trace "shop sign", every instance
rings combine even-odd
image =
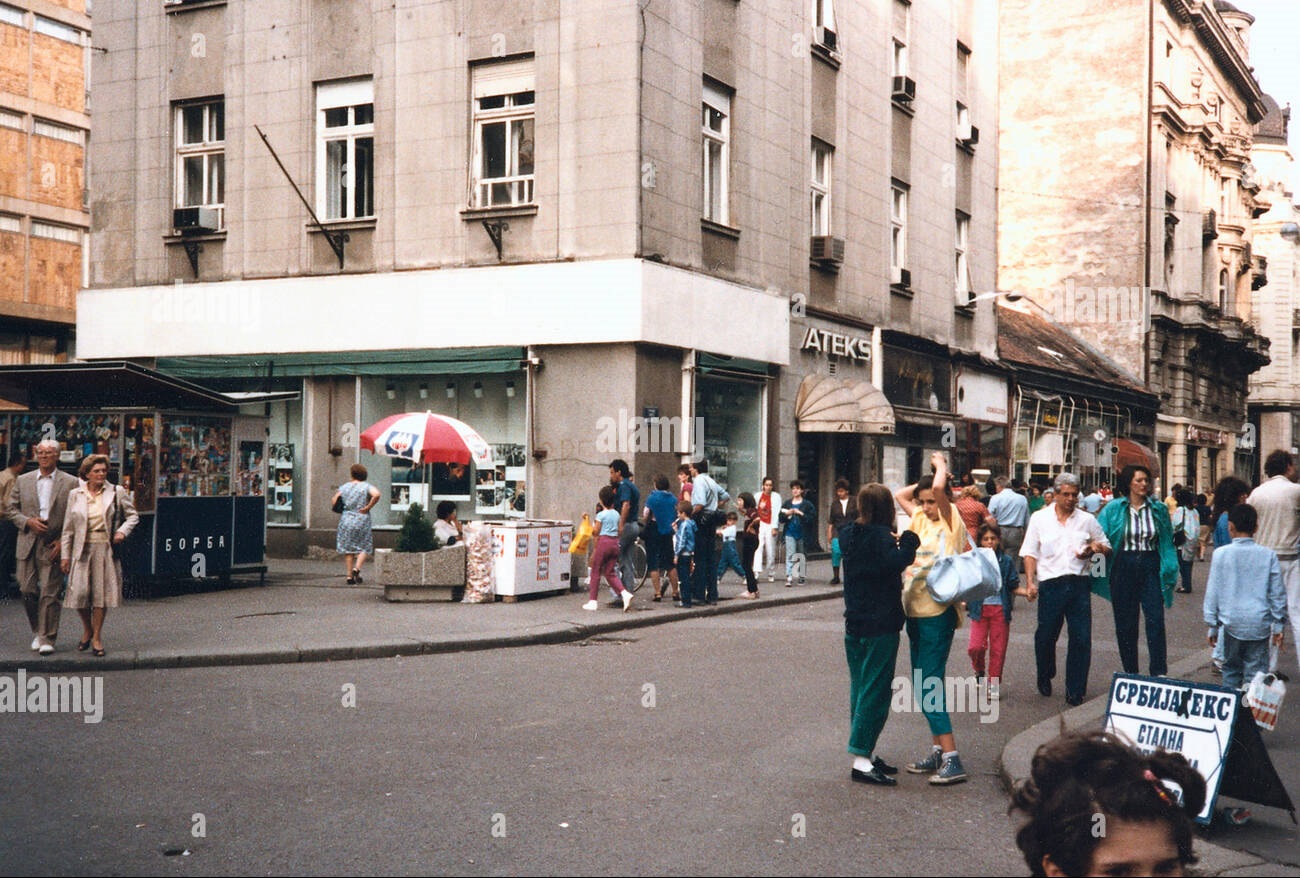
[[[979,372],[965,372],[957,376],[957,414],[970,419],[1005,424],[1008,418],[1007,387],[1005,379]]]
[[[869,362],[871,358],[871,340],[867,337],[850,335],[809,327],[805,334],[800,349],[804,351],[816,351],[827,356],[840,356],[863,362]]]
[[[1224,447],[1227,442],[1227,433],[1223,431],[1200,428],[1193,425],[1187,425],[1187,442]]]
[[[232,562],[233,519],[231,497],[160,497],[157,505],[154,572],[160,575],[174,575],[190,577],[202,577],[229,570]]]
[[[1060,426],[1060,416],[1059,411],[1046,411],[1042,413],[1041,421],[1042,425],[1052,428],[1056,428]]]

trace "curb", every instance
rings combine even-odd
[[[1029,777],[1033,756],[1041,745],[1058,736],[1064,728],[1072,730],[1092,726],[1100,727],[1100,722],[1105,715],[1109,686],[1107,693],[1031,726],[1015,736],[1005,745],[999,759],[998,772],[1009,797],[1018,782]],[[1195,840],[1195,849],[1200,861],[1193,868],[1194,874],[1210,876],[1227,874],[1242,870],[1242,874],[1259,875],[1264,868],[1270,874],[1292,874],[1288,872],[1275,872],[1277,864],[1251,853],[1222,846],[1207,840],[1204,835],[1198,834]],[[1171,666],[1169,676],[1182,679],[1207,664],[1210,652],[1208,648]]]
[[[273,649],[197,653],[126,652],[101,658],[74,656],[40,659],[33,657],[32,662],[0,661],[0,672],[54,673],[165,669],[345,661],[442,654],[569,643],[617,631],[657,626],[685,620],[842,598],[842,588],[814,585],[818,592],[786,595],[753,601],[729,600],[723,604],[648,616],[618,613],[618,621],[572,622],[549,623],[523,633],[462,636],[444,639],[419,640],[410,638],[375,639],[369,642],[344,645],[284,647]]]

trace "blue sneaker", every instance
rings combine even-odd
[[[907,764],[906,768],[908,772],[916,774],[931,774],[939,771],[943,763],[942,754],[942,748],[934,746],[928,756],[924,759],[913,762]]]
[[[958,754],[942,759],[942,764],[938,771],[928,779],[930,784],[937,785],[946,785],[960,783],[968,780]]]

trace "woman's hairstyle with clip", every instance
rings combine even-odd
[[[1032,875],[1043,876],[1045,858],[1068,875],[1088,875],[1094,852],[1104,836],[1096,830],[1100,820],[1111,819],[1140,823],[1167,822],[1181,864],[1189,865],[1197,861],[1193,851],[1193,816],[1200,812],[1206,800],[1206,782],[1181,754],[1159,751],[1144,756],[1114,734],[1098,730],[1085,732],[1068,732],[1039,748],[1033,759],[1030,778],[1021,782],[1013,793],[1011,810],[1019,810],[1029,817],[1015,837]]]

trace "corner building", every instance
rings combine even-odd
[[[1256,183],[1248,172],[1253,129],[1266,109],[1249,64],[1250,16],[1223,0],[1116,0],[1101,4],[1066,4],[1041,0],[1006,0],[1001,4],[1002,54],[999,259],[1001,288],[1025,292],[1052,314],[1059,324],[1102,351],[1160,398],[1155,435],[1164,491],[1179,482],[1207,493],[1223,475],[1250,473],[1255,452],[1243,439],[1249,377],[1269,361],[1267,340],[1253,325],[1252,302],[1258,281],[1251,249],[1251,219],[1259,213]]]
[[[883,331],[980,360],[995,353],[993,308],[967,302],[976,283],[992,286],[995,38],[979,30],[981,0],[950,2],[755,0],[496,2],[492,0],[402,0],[381,6],[311,0],[101,1],[96,6],[97,37],[108,50],[95,68],[94,234],[89,288],[80,296],[81,357],[133,359],[223,390],[297,390],[301,399],[249,411],[269,415],[276,480],[293,484],[271,506],[271,552],[333,542],[332,490],[361,459],[386,497],[376,508],[376,528],[395,527],[411,472],[356,448],[358,431],[388,414],[429,409],[468,421],[494,445],[498,466],[462,486],[433,474],[431,503],[452,497],[465,517],[572,518],[588,510],[614,456],[628,459],[643,490],[687,455],[704,456],[731,493],[757,489],[762,476],[858,479],[880,471],[895,414],[885,399],[828,420],[796,407],[805,378],[836,377],[835,391],[871,390],[872,367],[889,369]],[[846,339],[809,353],[802,343],[812,325]],[[846,427],[857,439],[842,446],[825,432]]]

